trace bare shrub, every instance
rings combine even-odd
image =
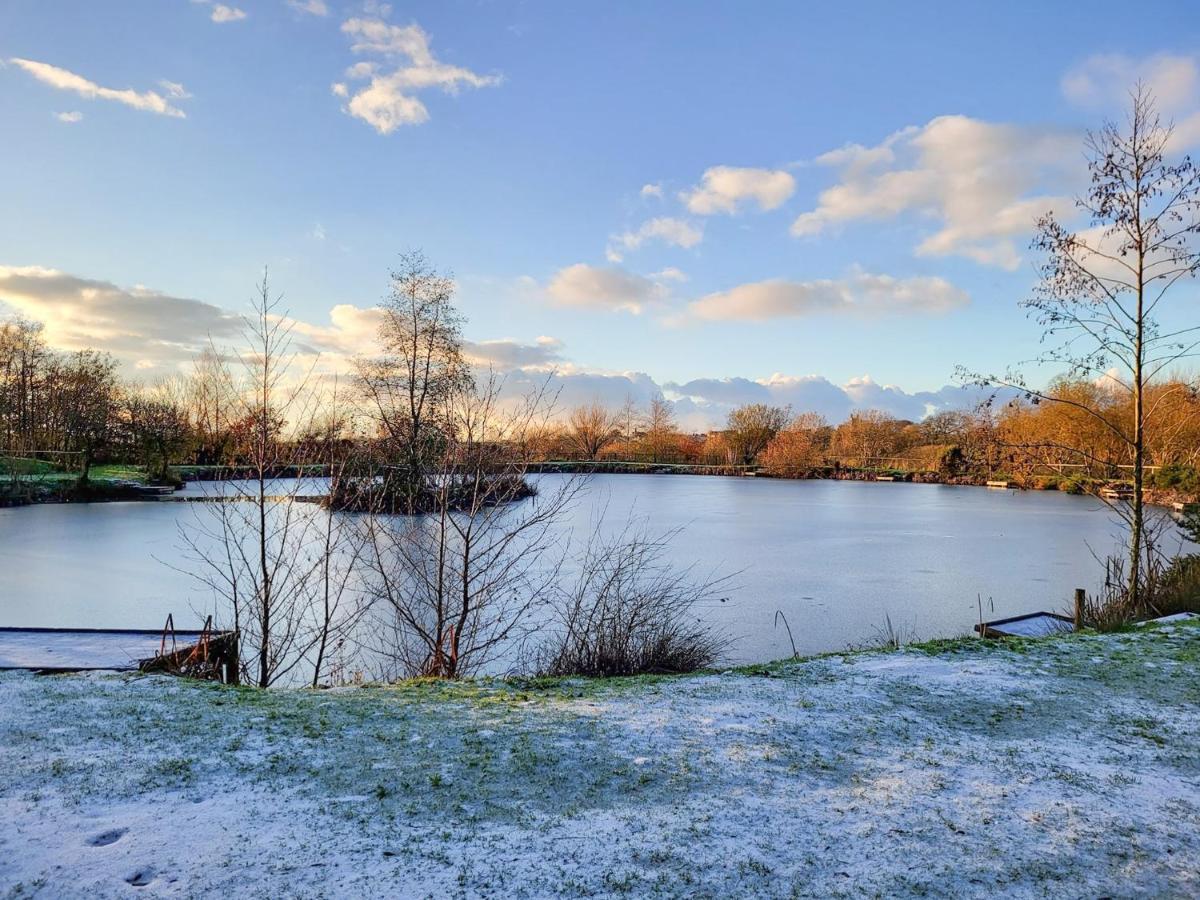
[[[669,546],[679,529],[652,537],[643,525],[631,524],[612,542],[592,541],[580,557],[578,576],[571,586],[559,589],[552,603],[552,636],[541,646],[537,668],[541,674],[601,677],[690,672],[716,664],[729,642],[696,614],[729,586],[729,578],[696,577],[694,566],[674,568],[667,559]]]

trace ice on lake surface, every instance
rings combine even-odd
[[[1093,554],[1106,554],[1119,538],[1118,525],[1095,499],[1051,492],[1001,492],[953,486],[668,475],[595,475],[562,528],[583,541],[604,512],[603,531],[616,534],[631,515],[644,518],[653,532],[682,527],[671,554],[679,564],[736,576],[725,595],[700,612],[735,638],[729,661],[762,661],[792,654],[785,630],[774,626],[776,609],[784,612],[799,652],[807,654],[870,642],[888,617],[895,627],[922,637],[966,635],[979,620],[979,596],[987,620],[1040,611],[1068,613],[1074,588],[1095,589],[1104,574]],[[199,627],[213,607],[212,597],[185,572],[180,528],[191,528],[209,504],[148,502],[47,505],[0,511],[0,625],[114,628],[160,628],[169,612],[181,628]],[[561,476],[539,476],[546,492]],[[186,493],[212,491],[212,486],[190,484]],[[300,493],[320,493],[318,479]]]

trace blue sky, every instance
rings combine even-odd
[[[1188,2],[1141,4],[1136,32],[1119,28],[1129,5],[1097,2],[1083,14],[1071,4],[860,3],[850,12],[827,3],[354,3],[332,0],[5,1],[0,11],[0,101],[6,137],[0,144],[0,302],[45,321],[55,343],[105,345],[148,376],[178,367],[207,333],[222,337],[226,312],[242,309],[264,264],[311,343],[336,359],[360,350],[397,251],[417,247],[454,274],[477,354],[529,374],[555,368],[578,399],[666,390],[697,423],[740,398],[831,404],[831,417],[846,405],[884,405],[904,414],[929,407],[959,363],[990,371],[1037,353],[1037,330],[1016,307],[1035,277],[1027,246],[1036,210],[1059,209],[1081,184],[1082,130],[1117,111],[1122,93],[1135,77],[1149,78],[1180,127],[1180,150],[1200,144],[1200,9]]]

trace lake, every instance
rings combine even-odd
[[[701,612],[734,638],[729,662],[761,661],[791,655],[787,634],[774,625],[776,610],[785,612],[799,653],[808,654],[871,642],[888,617],[897,628],[921,638],[964,635],[978,619],[977,595],[983,599],[985,617],[994,618],[1039,610],[1067,611],[1074,587],[1096,588],[1104,573],[1094,555],[1106,555],[1120,535],[1111,515],[1094,499],[1049,492],[1025,492],[933,485],[667,475],[593,475],[585,494],[561,526],[584,538],[605,509],[602,531],[618,532],[631,515],[644,519],[652,532],[683,528],[670,551],[677,562],[736,576],[724,599]],[[188,526],[207,504],[141,502],[37,506],[0,511],[0,626],[160,627],[170,612],[180,628],[194,627],[213,601],[186,573],[171,567],[183,565],[179,528]],[[186,493],[212,490],[192,483]],[[560,476],[545,475],[546,489]]]

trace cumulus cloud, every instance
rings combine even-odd
[[[1162,108],[1171,110],[1194,105],[1200,90],[1200,71],[1195,57],[1162,53],[1137,60],[1121,54],[1095,54],[1063,75],[1061,86],[1064,96],[1073,102],[1085,106],[1104,108],[1116,105],[1123,106],[1128,103],[1130,92],[1139,80],[1151,89]]]
[[[431,52],[429,35],[418,25],[396,26],[377,18],[352,17],[343,23],[340,30],[352,40],[351,51],[376,58],[357,63],[346,70],[345,77],[347,82],[366,81],[365,86],[352,90],[346,82],[335,83],[332,88],[334,94],[348,99],[343,109],[347,114],[365,121],[381,134],[390,134],[401,126],[421,124],[429,119],[428,109],[416,94],[435,88],[454,95],[463,87],[481,88],[500,84],[500,77],[480,75],[468,69],[440,62]]]
[[[219,24],[235,22],[245,19],[247,14],[239,8],[220,3],[213,4],[211,19],[212,21]]]
[[[562,269],[553,277],[546,289],[546,293],[554,304],[568,307],[622,311],[638,314],[648,305],[664,299],[666,292],[660,283],[617,267],[599,267],[578,263]]]
[[[245,20],[248,14],[240,8],[213,0],[190,0],[193,4],[210,9],[210,18],[213,23],[224,24]]]
[[[516,398],[536,389],[556,398],[559,416],[576,405],[597,401],[616,409],[630,397],[643,408],[653,397],[669,397],[685,430],[704,431],[722,426],[729,411],[742,403],[760,402],[791,406],[795,411],[815,411],[838,423],[855,409],[876,408],[913,420],[939,409],[969,407],[984,397],[980,390],[952,387],[913,393],[863,376],[838,385],[821,376],[774,374],[766,378],[702,378],[682,383],[667,382],[661,385],[646,373],[590,371],[567,360],[561,340],[543,335],[530,342],[509,338],[463,342],[465,357],[478,370],[489,369],[504,375],[503,394]],[[242,316],[213,304],[139,286],[125,288],[104,280],[84,278],[49,268],[0,266],[0,313],[11,310],[43,323],[50,346],[68,350],[91,348],[109,351],[141,376],[164,374],[185,367],[210,341],[223,348],[238,348],[243,332]],[[382,308],[337,304],[323,323],[290,319],[294,350],[311,358],[320,355],[319,374],[349,372],[354,357],[379,353],[378,334],[385,315]]]
[[[926,256],[962,255],[983,264],[1015,269],[1021,260],[1015,244],[1033,232],[1036,217],[1048,211],[1063,213],[1073,209],[1071,198],[1047,192],[1047,185],[1074,184],[1081,176],[1079,135],[1069,131],[990,123],[963,116],[942,116],[922,126],[899,130],[874,147],[850,145],[820,156],[816,162],[839,170],[840,182],[822,192],[816,208],[799,216],[790,228],[794,236],[816,235],[834,226],[861,220],[885,220],[909,213],[934,221],[937,228],[917,245],[916,253]]]
[[[671,217],[658,217],[644,222],[639,228],[614,236],[606,254],[611,262],[620,262],[622,251],[631,251],[641,247],[645,242],[656,240],[676,247],[691,248],[703,240],[703,232],[701,228],[685,220]]]
[[[682,383],[668,382],[663,385],[664,394],[673,401],[676,413],[683,427],[697,431],[722,427],[729,412],[742,404],[759,403],[791,407],[794,412],[817,412],[834,424],[844,421],[855,410],[878,409],[900,418],[916,421],[938,410],[972,408],[985,400],[988,392],[981,388],[947,385],[936,391],[908,392],[897,386],[878,383],[868,376],[857,377],[839,385],[820,375],[791,376],[777,373],[763,379],[733,378],[703,378]]]
[[[1119,54],[1095,55],[1069,71],[1062,79],[1061,88],[1066,99],[1083,107],[1101,110],[1112,115],[1120,115],[1129,105],[1131,92],[1139,81],[1152,91],[1159,110],[1172,122],[1175,128],[1169,149],[1180,152],[1200,145],[1200,60],[1197,56],[1160,53],[1139,59]]]
[[[80,122],[83,118],[83,114],[77,111],[55,112],[54,117],[59,121],[68,124],[72,124]]]
[[[505,373],[501,396],[507,399],[520,399],[535,391],[553,400],[550,418],[563,420],[573,407],[598,402],[615,411],[629,399],[642,408],[647,407],[652,398],[660,398],[664,395],[658,384],[646,373],[636,372],[619,373],[574,371],[569,368],[546,371],[541,369],[521,368]]]
[[[329,15],[329,10],[325,0],[287,0],[287,5],[297,11],[311,15],[323,17]]]
[[[691,212],[698,215],[731,214],[747,204],[756,204],[761,211],[776,209],[791,196],[795,189],[795,179],[787,171],[758,168],[742,168],[726,166],[716,166],[704,171],[700,184],[691,190],[682,192],[680,198]]]
[[[662,199],[664,194],[661,183],[648,183],[643,185],[640,191],[641,198],[648,198],[653,197]]]
[[[671,282],[684,282],[688,281],[688,275],[676,267],[666,267],[661,270],[650,274],[649,277],[653,280],[660,283]]]
[[[177,297],[143,287],[124,288],[107,281],[82,278],[49,268],[0,266],[0,302],[28,317],[44,323],[47,339],[52,345],[65,349],[101,348],[127,360],[152,359],[167,364],[189,359],[211,337],[215,340],[228,339],[241,331],[241,317],[201,300]]]
[[[137,92],[131,89],[114,89],[101,86],[80,75],[50,64],[21,58],[12,58],[8,62],[27,72],[39,81],[53,88],[74,93],[86,99],[98,99],[114,101],[136,109],[176,118],[185,118],[185,112],[171,104],[167,98],[154,91]],[[187,96],[180,87],[181,94],[168,94],[173,99],[181,99]]]
[[[965,292],[939,277],[922,276],[903,279],[885,275],[856,272],[845,278],[836,280],[792,281],[779,279],[743,284],[726,291],[709,294],[688,304],[688,316],[695,319],[724,321],[757,321],[822,314],[855,314],[869,316],[915,313],[942,313],[967,305],[970,299]]]
[[[563,344],[560,340],[547,336],[540,336],[532,343],[524,343],[511,339],[495,339],[476,342],[464,341],[464,355],[470,364],[503,372],[519,369],[534,371],[552,370],[564,362],[562,354]]]

